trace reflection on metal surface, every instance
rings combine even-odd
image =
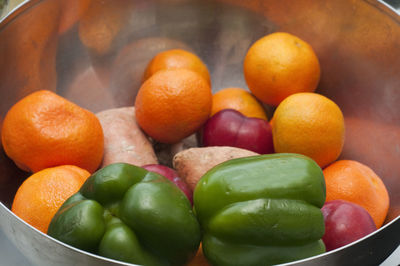
[[[400,1],[398,0],[379,0],[382,2],[388,5],[394,9],[399,10],[400,8]]]
[[[399,245],[400,221],[400,180],[398,176],[400,165],[397,160],[400,156],[400,57],[400,18],[387,7],[372,0],[363,1],[275,0],[222,0],[218,1],[206,0],[130,0],[84,1],[68,11],[64,0],[34,0],[4,19],[0,27],[0,122],[11,105],[31,91],[42,89],[50,89],[95,112],[109,108],[131,105],[140,85],[145,66],[158,51],[174,48],[180,48],[192,51],[202,58],[210,70],[214,92],[226,87],[246,87],[242,72],[242,62],[248,47],[261,36],[274,31],[288,31],[309,42],[314,48],[321,62],[322,76],[317,92],[325,94],[339,105],[344,112],[347,128],[345,145],[342,158],[358,160],[370,166],[382,177],[390,193],[391,205],[386,225],[371,236],[347,247],[305,261],[300,265],[347,265],[378,264]],[[0,149],[0,226],[15,245],[34,262],[41,265],[124,265],[81,252],[49,238],[19,220],[9,210],[14,193],[27,174],[19,171]]]
[[[58,18],[60,10],[58,1],[48,1],[40,4],[29,12],[20,14],[19,19],[9,23],[10,25],[1,31],[1,39],[6,41],[0,42],[0,53],[1,63],[0,79],[2,83],[2,90],[0,90],[0,97],[4,103],[0,107],[2,114],[18,99],[40,88],[54,91],[56,88],[56,82],[57,76],[55,64],[58,36],[57,31]]]
[[[15,8],[23,2],[25,1],[23,0],[1,0],[0,3],[0,9],[3,8],[3,13],[0,12],[0,15],[4,15],[3,16],[9,13]]]
[[[109,83],[110,88],[112,88],[113,96],[116,102],[123,106],[127,106],[134,105],[135,97],[142,83],[144,71],[149,61],[159,52],[171,49],[179,49],[192,50],[185,43],[172,39],[160,37],[150,37],[133,41],[125,46],[120,50],[112,64]]]
[[[127,15],[132,12],[130,7],[131,1],[115,0],[105,0],[103,1],[92,1],[79,23],[79,35],[80,39],[85,46],[92,51],[97,54],[103,55],[109,52],[113,43],[117,40],[116,36],[121,36],[119,33],[126,24]]]

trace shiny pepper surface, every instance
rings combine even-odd
[[[202,242],[203,252],[212,265],[270,265],[288,262],[316,255],[324,252],[325,248],[321,239],[324,233],[324,219],[320,209],[325,201],[325,183],[321,168],[312,160],[307,157],[296,154],[270,154],[236,159],[225,162],[213,168],[204,175],[196,186],[194,194],[194,207],[204,234]]]
[[[139,167],[123,163],[118,163],[107,166],[93,174],[86,182],[79,191],[65,202],[54,217],[49,227],[48,234],[53,237],[72,246],[113,259],[144,265],[184,265],[196,252],[201,238],[199,225],[193,213],[190,203],[178,187],[162,176]]]

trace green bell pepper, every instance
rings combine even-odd
[[[324,204],[326,195],[324,178],[321,168],[312,160],[307,157],[296,154],[269,154],[230,160],[214,167],[201,178],[194,191],[194,208],[203,231],[202,245],[204,254],[213,265],[268,265],[288,262],[312,256],[325,252],[325,247],[321,239],[325,231],[323,215],[320,209]]]
[[[84,184],[78,193],[69,198],[60,208],[49,225],[48,235],[75,247],[110,258],[127,262],[144,265],[182,265],[194,255],[198,248],[201,239],[200,226],[192,210],[191,204],[181,190],[163,176],[129,164],[119,163],[107,166],[93,174]]]

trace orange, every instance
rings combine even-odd
[[[174,48],[190,49],[186,44],[178,40],[162,37],[148,37],[146,38],[136,39],[120,49],[111,67],[107,65],[104,72],[110,74],[110,83],[105,82],[106,88],[111,87],[114,89],[109,91],[112,93],[113,98],[118,104],[118,106],[130,106],[135,100],[138,91],[143,82],[143,78],[144,70],[154,56],[160,52]]]
[[[321,168],[336,160],[341,153],[344,142],[345,128],[343,115],[339,107],[331,100],[324,96],[314,93],[297,93],[286,98],[276,109],[273,117],[272,130],[275,152],[280,153],[286,152],[291,153],[297,153],[305,155],[316,161]]]
[[[79,22],[78,31],[79,38],[84,45],[92,51],[99,55],[107,54],[115,48],[118,38],[122,36],[120,34],[123,28],[129,24],[127,22],[133,11],[133,1],[119,0],[103,0],[99,1],[95,0],[90,3]]]
[[[351,160],[339,160],[330,165],[323,170],[326,184],[327,201],[336,200],[338,199],[350,201],[363,207],[368,211],[378,228],[383,224],[389,209],[389,196],[386,187],[378,175],[369,167],[359,162]]]
[[[158,141],[164,143],[176,143],[197,131],[206,121],[209,117],[212,103],[212,95],[210,87],[206,80],[195,72],[186,69],[160,70],[147,80],[141,87],[138,92],[135,103],[135,113],[137,121],[140,126],[149,136]]]
[[[200,245],[196,254],[194,258],[191,260],[189,262],[186,266],[210,266],[210,263],[208,261],[205,257],[203,253],[202,246],[201,242]]]
[[[244,75],[248,86],[251,92],[260,100],[265,103],[276,106],[288,96],[300,92],[314,92],[320,80],[320,65],[317,56],[309,44],[297,37],[288,33],[281,32],[277,32],[268,35],[260,39],[253,44],[248,51],[245,57],[244,64]]]
[[[15,162],[17,166],[26,171],[36,172],[49,167],[68,164],[78,166],[92,172],[96,170],[102,161],[104,143],[102,127],[97,117],[91,112],[81,107],[50,91],[41,90],[33,93],[18,101],[7,113],[4,119],[2,129],[2,142],[4,150],[8,156]]]
[[[228,88],[220,90],[213,95],[212,103],[212,107],[211,116],[218,112],[224,109],[233,109],[238,111],[244,115],[248,117],[254,117],[263,119],[267,120],[266,112],[262,106],[258,101],[252,94],[245,90],[240,88]]]
[[[91,0],[62,0],[61,3],[61,12],[59,29],[59,33],[62,34],[68,31],[76,22],[80,20],[80,19],[88,9],[91,2]]]
[[[155,73],[161,70],[172,69],[187,69],[196,72],[200,75],[211,85],[210,76],[207,67],[198,56],[190,52],[180,49],[172,49],[165,51],[159,53],[151,60],[146,69],[144,75],[144,80],[146,80]]]
[[[76,166],[67,165],[44,169],[32,175],[26,179],[18,189],[12,205],[12,211],[23,220],[44,233],[46,233],[51,220],[57,211],[67,199],[78,191],[85,181],[91,175],[87,171]]]

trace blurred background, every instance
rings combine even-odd
[[[0,12],[1,15],[3,16],[8,13],[14,8],[21,3],[25,1],[23,0],[0,0],[0,10],[3,10],[3,12]]]
[[[18,265],[28,266],[32,265],[23,254],[20,253],[7,239],[3,232],[0,229],[0,256],[1,260],[0,264],[7,266],[14,266]],[[0,0],[0,19],[10,12],[25,0]],[[391,266],[400,265],[400,246],[381,266]],[[400,14],[400,0],[387,0],[383,1],[379,1],[385,3],[391,6]]]

